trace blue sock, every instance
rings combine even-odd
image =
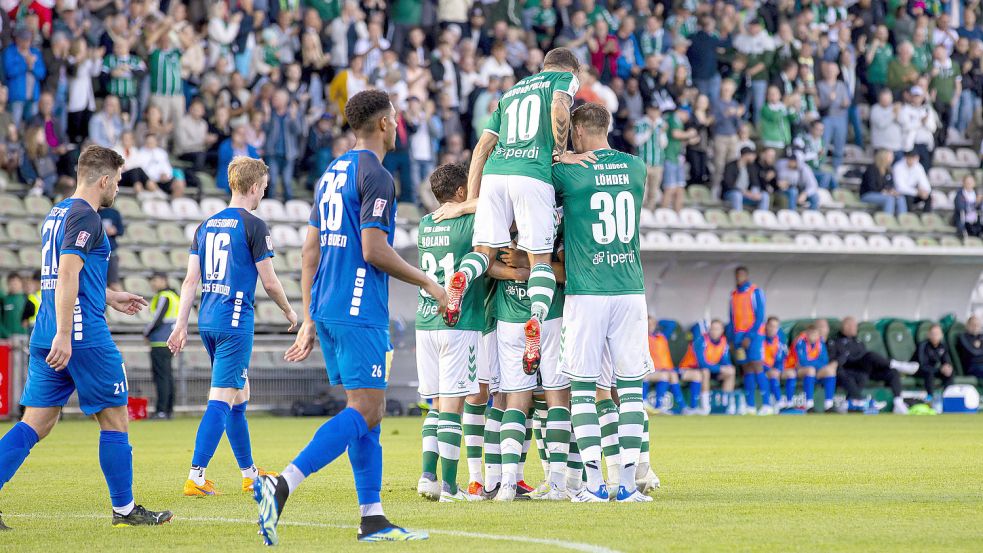
[[[348,455],[352,466],[359,505],[369,505],[381,502],[381,491],[383,466],[382,447],[380,442],[381,430],[380,424],[349,444]]]
[[[649,381],[643,379],[642,384],[642,395],[643,401],[647,401],[649,394],[651,386]],[[656,399],[657,404],[658,406],[658,398]],[[657,390],[658,388],[658,383],[657,384]],[[658,396],[658,391],[657,394]]]
[[[196,437],[192,465],[198,467],[207,467],[226,429],[231,409],[230,404],[216,400],[210,400],[207,405],[206,410],[199,425]]]
[[[788,378],[785,382],[785,390],[786,400],[791,404],[795,391],[797,382],[797,378]]]
[[[834,399],[836,384],[836,379],[835,375],[830,377],[823,377],[821,380],[824,390],[825,401],[826,400],[830,401]]]
[[[369,431],[365,420],[359,412],[352,408],[346,408],[333,418],[321,425],[309,443],[291,463],[298,468],[305,477],[321,469],[339,456],[348,448],[350,443],[365,436]]]
[[[128,436],[127,432],[109,431],[100,431],[99,452],[100,465],[105,477],[109,489],[112,507],[124,507],[133,502],[132,484],[133,480],[132,449],[128,441]]]
[[[771,394],[776,402],[781,396],[781,389],[780,382],[779,378],[775,377],[776,378],[768,378],[770,386]]]
[[[695,409],[699,407],[700,403],[700,397],[702,389],[702,382],[698,381],[694,381],[690,383],[690,392],[691,396],[690,401],[690,407]]]
[[[762,405],[772,405],[773,401],[770,395],[770,391],[768,379],[766,373],[763,371],[756,374],[756,383],[762,397]]]
[[[743,387],[746,403],[748,407],[753,407],[755,404],[755,396],[756,374],[748,372],[743,375]]]
[[[663,401],[664,396],[667,392],[669,388],[669,381],[658,381],[656,384],[656,408],[661,408]]]
[[[680,383],[677,382],[670,385],[671,392],[674,400],[674,408],[681,408],[684,402],[682,390]]]
[[[816,378],[815,376],[805,376],[803,382],[803,387],[806,398],[806,401],[812,401],[814,398],[814,393]]]
[[[0,489],[11,480],[18,469],[30,453],[31,448],[40,440],[35,430],[24,422],[17,422],[0,440]]]
[[[246,417],[247,402],[232,406],[226,429],[226,434],[240,469],[248,469],[252,467],[254,463],[251,451],[251,445],[248,424]]]

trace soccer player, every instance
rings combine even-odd
[[[636,477],[644,425],[642,379],[651,371],[652,361],[647,350],[647,309],[639,246],[638,224],[646,178],[646,165],[637,157],[611,149],[606,138],[612,115],[600,104],[587,103],[577,108],[571,116],[575,152],[592,153],[597,159],[588,165],[561,164],[553,166],[553,179],[567,219],[564,224],[565,267],[567,277],[561,352],[565,374],[571,379],[573,427],[587,474],[587,485],[572,500],[576,502],[608,501],[609,496],[599,465],[601,455],[599,419],[595,403],[604,350],[609,348],[620,405],[618,411],[618,433],[621,459],[617,500],[624,502],[651,501],[649,497],[637,490]]]
[[[730,328],[733,333],[734,359],[741,367],[743,375],[743,387],[748,401],[742,410],[742,414],[755,412],[755,388],[759,383],[763,384],[767,383],[763,374],[763,348],[766,318],[765,311],[765,296],[762,290],[749,281],[749,271],[745,266],[738,266],[735,271],[736,288],[731,292],[730,307]]]
[[[353,469],[361,519],[357,535],[359,542],[426,540],[429,534],[405,530],[388,522],[381,505],[382,468],[381,421],[385,411],[385,393],[392,350],[389,340],[388,275],[422,288],[434,298],[439,314],[447,307],[446,290],[400,256],[392,247],[395,228],[395,190],[393,178],[380,163],[386,153],[395,148],[397,124],[395,110],[386,92],[368,89],[355,95],[346,103],[345,116],[356,137],[355,148],[333,161],[319,181],[304,246],[301,283],[305,317],[294,344],[286,351],[285,360],[297,363],[307,358],[319,338],[323,350],[330,383],[345,386],[348,407],[322,425],[308,444],[278,477],[260,476],[254,486],[261,532],[267,545],[278,544],[277,525],[286,501],[304,479],[326,466],[346,451]]]
[[[209,496],[217,494],[213,481],[205,479],[206,469],[217,448],[223,434],[227,436],[242,475],[242,491],[251,491],[254,479],[267,472],[257,468],[253,462],[246,412],[249,396],[248,369],[253,345],[255,288],[258,275],[269,297],[281,308],[291,331],[297,323],[297,316],[288,301],[274,269],[272,241],[266,223],[252,214],[265,194],[268,182],[268,168],[262,161],[239,155],[228,166],[228,178],[232,195],[228,207],[205,220],[196,230],[191,244],[186,277],[182,285],[181,296],[189,300],[181,302],[176,323],[167,342],[172,353],[178,354],[187,344],[188,320],[200,280],[202,288],[198,322],[199,334],[212,363],[212,376],[207,405],[197,431],[190,471],[183,489],[184,496]]]
[[[528,286],[531,309],[524,328],[525,344],[522,362],[526,373],[535,374],[540,362],[541,324],[547,319],[556,289],[556,280],[551,263],[557,223],[555,212],[555,193],[552,183],[551,167],[553,163],[576,164],[595,160],[593,153],[575,154],[567,151],[570,122],[570,106],[579,87],[578,73],[581,66],[573,52],[566,48],[556,48],[545,54],[543,72],[521,80],[505,92],[473,151],[469,173],[469,199],[477,198],[473,243],[475,251],[463,258],[460,270],[449,280],[448,289],[449,303],[445,318],[452,327],[461,315],[461,302],[470,284],[486,272],[498,249],[506,247],[512,242],[511,229],[513,221],[518,231],[517,248],[528,253],[531,268]]]
[[[814,399],[815,385],[818,377],[821,381],[824,391],[824,404],[823,408],[826,413],[834,413],[834,397],[836,386],[836,374],[837,366],[835,362],[831,362],[825,341],[821,337],[818,325],[814,323],[809,325],[803,333],[798,336],[793,344],[794,356],[796,362],[798,375],[803,381],[803,388],[806,398],[806,409],[811,412],[816,412]]]
[[[648,382],[656,382],[655,400],[652,407],[654,412],[667,415],[673,414],[672,409],[664,406],[665,395],[671,390],[674,405],[683,405],[683,396],[678,373],[672,360],[667,339],[659,328],[655,318],[649,316],[649,332],[648,341],[649,353],[653,363],[653,371],[647,378],[643,386],[643,397],[647,398]]]
[[[728,407],[728,414],[734,414],[734,391],[736,371],[731,361],[729,344],[724,332],[724,324],[718,319],[713,319],[706,333],[694,337],[680,365],[683,382],[689,382],[690,398],[690,406],[683,411],[683,415],[708,415],[710,411],[710,390],[711,378],[721,381],[725,399]]]
[[[159,525],[172,519],[170,511],[153,512],[135,504],[132,489],[132,449],[128,440],[128,383],[122,356],[112,340],[105,316],[106,306],[129,315],[138,313],[148,303],[143,298],[129,293],[107,290],[107,274],[110,246],[97,211],[114,203],[124,159],[112,150],[90,145],[80,155],[77,168],[77,187],[74,194],[53,207],[41,226],[41,304],[31,339],[27,382],[21,400],[26,409],[23,418],[0,439],[0,488],[9,482],[37,442],[47,436],[58,421],[63,407],[76,389],[82,413],[95,417],[100,426],[99,459],[110,493],[113,526]],[[9,530],[0,519],[0,530]]]
[[[500,384],[500,370],[498,356],[497,323],[494,310],[497,287],[497,280],[487,278],[485,284],[489,289],[484,309],[485,324],[478,349],[478,393],[465,397],[463,428],[469,474],[468,494],[487,498],[484,490],[497,488],[501,478],[500,426],[504,411],[500,402],[505,400],[498,396]],[[528,280],[528,272],[516,278]],[[481,474],[484,459],[485,475]],[[490,397],[493,405],[488,407]]]
[[[796,385],[796,374],[794,366],[788,367],[787,362],[790,353],[779,331],[781,323],[777,317],[769,317],[766,324],[763,357],[763,364],[764,372],[768,380],[768,386],[762,389],[762,394],[767,393],[770,399],[760,414],[772,414],[780,411],[786,404],[790,404]],[[785,379],[787,391],[787,401],[781,397],[780,377]]]
[[[424,399],[434,399],[434,407],[426,418],[425,440],[436,441],[437,456],[425,455],[423,474],[418,484],[418,492],[425,497],[442,502],[456,502],[481,499],[458,489],[457,476],[463,430],[462,421],[466,397],[479,393],[478,374],[479,348],[486,322],[484,306],[488,291],[476,289],[466,297],[462,317],[454,328],[448,328],[439,313],[437,302],[422,289],[419,294],[416,321],[417,368],[419,380],[419,393]],[[420,220],[418,238],[420,269],[441,286],[455,271],[461,257],[470,252],[474,218],[471,214],[435,224],[431,214]],[[440,203],[465,201],[467,194],[467,168],[460,164],[445,164],[437,168],[430,177],[431,189]],[[437,457],[440,461],[441,479],[437,479],[436,471]],[[474,287],[484,287],[486,279],[480,279]]]

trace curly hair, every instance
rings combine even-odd
[[[468,171],[468,167],[462,163],[445,163],[434,170],[430,177],[431,189],[434,195],[439,202],[443,203],[450,200],[462,186],[467,186]]]
[[[387,93],[380,90],[366,90],[358,93],[349,99],[345,107],[345,115],[351,128],[355,131],[365,130],[379,115],[391,109],[391,102]]]

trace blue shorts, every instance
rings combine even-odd
[[[61,407],[65,405],[73,392],[77,390],[81,409],[88,417],[110,407],[126,406],[128,399],[128,386],[123,358],[115,344],[91,348],[74,349],[66,370],[54,371],[45,360],[51,349],[31,347],[27,379],[20,403],[30,407]]]
[[[212,376],[211,387],[218,388],[226,388],[243,389],[246,384],[254,337],[250,334],[230,334],[214,331],[200,330],[200,336],[212,362]]]
[[[684,187],[686,183],[685,170],[685,166],[681,161],[677,162],[666,160],[664,163],[664,170],[662,186],[664,190]]]
[[[761,334],[750,332],[740,333],[735,334],[734,346],[735,351],[742,347],[742,343],[745,338],[750,338],[750,342],[749,346],[745,351],[745,357],[743,361],[739,360],[737,354],[734,357],[735,364],[740,365],[746,363],[763,361],[764,357],[764,336]]]
[[[361,389],[386,389],[392,357],[392,346],[390,341],[388,328],[377,328],[316,322],[316,329],[320,342],[330,383],[334,385],[341,384],[346,390]]]

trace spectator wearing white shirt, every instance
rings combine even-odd
[[[980,222],[981,206],[982,200],[976,191],[976,180],[970,173],[962,178],[962,189],[955,194],[954,201],[953,224],[957,230],[957,234],[960,238],[968,236],[980,237],[983,232],[983,226]]]
[[[341,15],[329,23],[329,32],[331,39],[331,65],[340,70],[348,67],[350,63],[350,57],[356,53],[349,50],[348,37],[354,33],[357,42],[368,38],[368,30],[364,20],[364,13],[360,10],[358,1],[353,0],[346,0],[343,5]]]
[[[119,143],[113,149],[123,157],[124,163],[121,172],[120,187],[131,187],[138,195],[150,190],[148,184],[150,180],[143,168],[146,164],[145,153],[136,145],[134,132],[128,130],[122,133]]]
[[[102,49],[90,49],[85,39],[81,38],[73,41],[68,68],[69,80],[68,78],[67,127],[68,137],[71,142],[79,144],[86,138],[89,126],[89,122],[96,107],[95,97],[93,87],[93,79],[101,75],[103,54]]]
[[[364,72],[371,76],[382,61],[382,56],[384,51],[389,50],[391,44],[383,35],[382,25],[378,21],[373,21],[368,24],[368,34],[366,38],[361,39],[356,43],[355,50],[355,55],[363,55],[365,58],[365,65]]]
[[[946,50],[947,57],[952,55],[955,44],[958,39],[958,35],[957,31],[949,26],[950,19],[948,13],[943,13],[938,15],[935,22],[935,28],[933,32],[932,39],[933,46],[943,46]]]
[[[186,185],[183,171],[175,170],[170,162],[168,153],[164,148],[160,147],[158,137],[154,134],[147,134],[142,150],[144,163],[143,169],[150,181],[147,185],[156,183],[158,189],[174,198],[183,196]]]
[[[892,103],[893,95],[890,89],[883,88],[878,96],[878,102],[871,107],[869,116],[871,145],[876,150],[885,150],[895,153],[895,157],[900,157],[903,147],[902,142],[903,136],[899,118],[901,103]]]
[[[506,58],[507,49],[503,43],[499,42],[493,45],[490,55],[481,66],[480,73],[486,83],[492,77],[504,78],[505,77],[510,77],[514,75],[514,69],[508,62]]]
[[[916,205],[921,204],[923,211],[927,213],[931,211],[931,186],[924,168],[918,161],[918,153],[913,150],[908,150],[905,154],[903,159],[898,161],[893,165],[892,172],[894,187],[898,194],[904,197],[907,204],[908,211],[913,211]]]
[[[898,118],[903,133],[902,148],[905,152],[915,151],[924,169],[928,170],[931,166],[932,154],[935,148],[935,141],[934,134],[938,127],[938,116],[932,108],[925,100],[925,93],[921,86],[916,85],[910,89],[910,101],[903,106],[899,113]]]

